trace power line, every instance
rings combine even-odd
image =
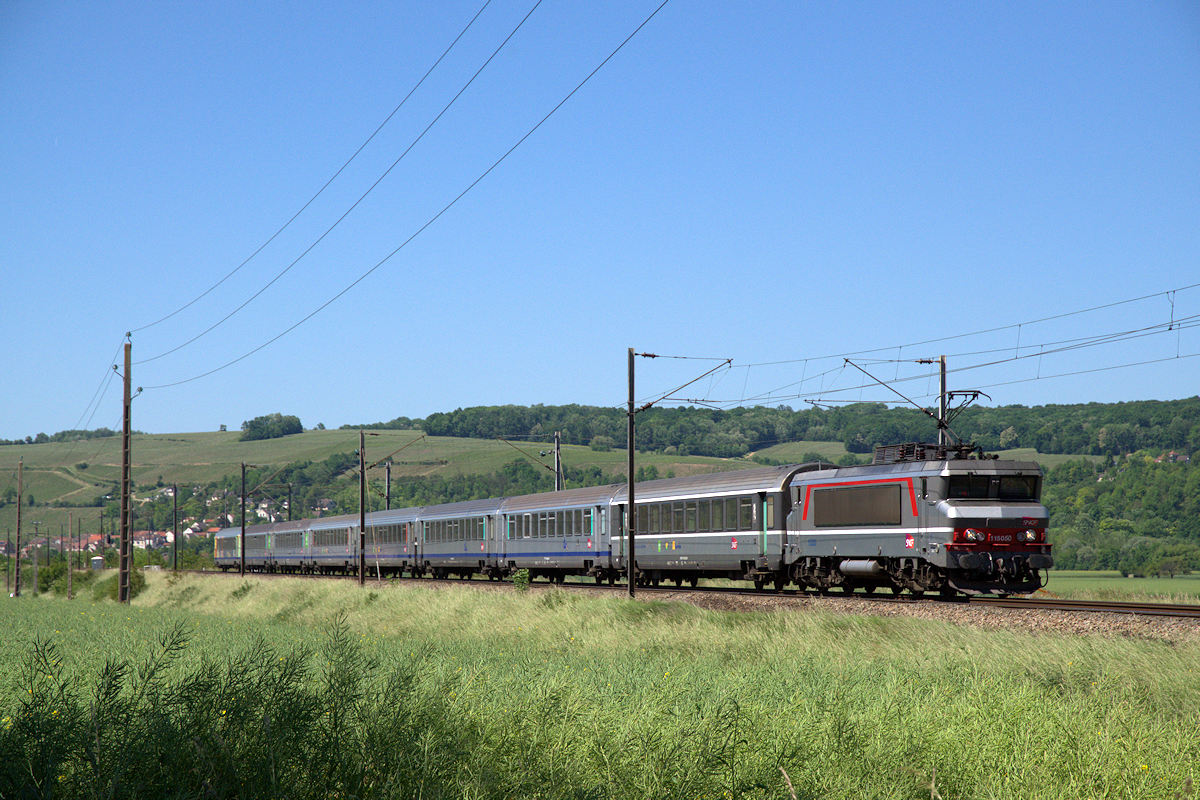
[[[1171,332],[1168,328],[1159,330],[1141,329],[1124,333],[1104,334],[1076,343],[1072,343],[1057,348],[1024,355],[1015,355],[1011,357],[957,368],[949,371],[955,373],[964,372],[1035,358],[1096,346],[1134,340],[1157,334]],[[829,390],[836,393],[867,388],[874,384],[867,384],[843,389]],[[899,379],[895,382],[925,379],[929,375],[918,375]],[[1200,326],[1200,322],[1194,322],[1184,327],[1190,328]],[[1160,360],[1172,360],[1169,358],[1150,361],[1144,363],[1155,363]],[[1175,328],[1181,328],[1176,322]]]
[[[539,121],[522,136],[471,183],[399,245],[340,291],[295,323],[270,339],[238,357],[210,370],[179,381],[143,387],[147,389],[163,389],[183,385],[209,376],[227,368],[255,354],[292,332],[340,298],[386,263],[448,211],[498,167],[564,105],[637,35],[671,0],[663,0],[625,39]]]
[[[1107,366],[1034,377],[982,385],[978,388],[985,389],[1046,380],[1125,369],[1200,357],[1200,352]],[[807,401],[815,403],[829,403],[868,402],[858,400],[848,401],[824,398],[814,398]],[[938,396],[935,393],[925,395],[916,395],[920,400]],[[892,402],[890,401],[869,401],[873,402]],[[967,367],[962,369],[971,369],[974,367]],[[947,370],[953,372],[959,370]]]
[[[1200,314],[1138,328],[1071,339],[1020,346],[1029,352],[1024,354],[1018,353],[1010,357],[958,368],[950,371],[959,372],[1007,363],[1108,344],[1113,344],[1200,326]],[[802,398],[802,394],[777,395],[777,393],[841,370],[840,365],[811,377],[779,386],[764,392],[730,401],[719,401],[723,404],[735,405],[747,402],[773,401]],[[824,389],[823,392],[837,393],[853,391],[869,388],[873,384],[861,384],[837,389]],[[1001,348],[970,353],[961,353],[956,356],[965,356],[1006,352],[1012,348]],[[930,378],[928,374],[923,373],[915,376],[898,377],[892,382],[904,382]],[[876,361],[890,364],[890,360],[881,359]]]
[[[471,19],[405,96],[356,150],[317,191],[279,228],[244,260],[235,268],[199,295],[158,320],[131,330],[137,332],[151,328],[179,314],[206,296],[243,268],[283,232],[328,188],[357,157],[400,110],[472,26],[477,19],[490,4],[491,0],[486,0]]]
[[[141,361],[135,363],[139,365],[151,362],[172,354],[198,340],[223,324],[250,304],[285,275],[345,220],[412,150],[437,123],[516,34],[543,1],[537,0],[521,20],[471,77],[434,118],[391,164],[343,214],[281,271],[240,305],[203,331],[173,348]]]
[[[1199,282],[1176,288],[1090,307],[1010,324],[897,345],[805,358],[753,363],[739,366],[754,367],[787,365],[810,361],[819,361],[915,347],[1017,328],[1107,309],[1158,297],[1165,297],[1171,302],[1172,316],[1174,309],[1174,294],[1200,287]]]

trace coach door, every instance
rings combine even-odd
[[[625,523],[627,504],[617,506],[612,523],[615,529],[616,543],[614,550],[613,566],[622,570],[625,566],[626,545],[625,528]]]
[[[916,540],[913,545],[923,547],[928,546],[926,535],[928,502],[928,481],[927,477],[921,477],[915,491],[919,491],[919,500],[916,504],[916,518],[914,522],[916,530]]]
[[[607,508],[598,506],[593,509],[590,535],[592,540],[594,550],[597,555],[597,563],[611,562],[611,548],[609,544],[609,532],[607,528]]]
[[[757,555],[760,561],[765,560],[767,553],[767,542],[770,523],[768,508],[770,501],[769,496],[765,493],[760,492],[757,496],[758,502],[759,539],[757,551]]]

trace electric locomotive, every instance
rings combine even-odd
[[[820,590],[837,587],[870,591],[882,587],[919,594],[934,590],[945,594],[1030,593],[1043,586],[1042,573],[1052,566],[1051,547],[1045,540],[1049,513],[1040,500],[1042,471],[1036,463],[987,458],[973,446],[910,444],[877,448],[873,464],[798,474],[792,481],[785,562],[790,578],[802,586]]]

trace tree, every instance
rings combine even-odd
[[[262,416],[243,422],[241,428],[243,432],[239,440],[248,441],[278,438],[292,434],[300,433],[304,430],[298,417],[290,415],[285,416],[277,412],[276,413]]]

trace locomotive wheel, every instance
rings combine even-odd
[[[754,586],[756,590],[761,591],[765,584],[764,580],[761,578],[754,578]]]

